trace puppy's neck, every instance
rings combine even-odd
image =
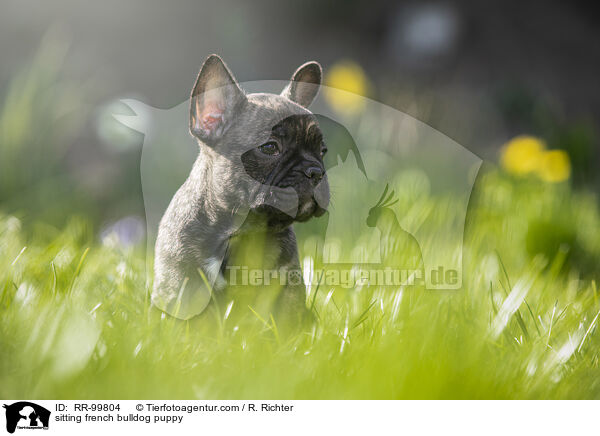
[[[213,237],[217,235],[227,238],[242,224],[247,211],[237,209],[230,206],[234,202],[230,201],[239,194],[230,192],[226,183],[219,179],[218,170],[215,163],[220,159],[226,159],[204,144],[201,144],[200,151],[188,178],[183,187],[185,191],[184,197],[191,214],[197,218],[198,222],[204,229],[204,234],[209,237]]]

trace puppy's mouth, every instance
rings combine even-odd
[[[326,212],[326,208],[322,207],[312,194],[306,195],[299,195],[296,190],[290,187],[285,189],[271,190],[251,209],[256,213],[265,217],[270,225],[282,226],[291,225],[294,221],[303,222],[307,221],[313,217],[320,217]]]
[[[319,217],[323,215],[327,210],[323,208],[316,202],[314,198],[312,198],[300,204],[296,215],[295,220],[300,222],[304,222],[308,220],[313,217]]]
[[[308,199],[310,200],[300,202],[295,209],[281,207],[284,205],[270,202],[261,204],[253,209],[253,210],[269,217],[269,221],[280,223],[286,223],[290,224],[295,221],[299,222],[303,222],[307,221],[313,217],[321,217],[327,210],[323,208],[313,199]]]

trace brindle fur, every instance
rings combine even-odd
[[[256,268],[300,271],[296,239],[292,225],[293,221],[304,221],[325,211],[329,200],[329,191],[321,154],[322,136],[316,119],[306,107],[315,97],[321,78],[321,67],[315,62],[304,64],[294,74],[290,83],[280,95],[262,93],[245,95],[219,56],[212,55],[205,61],[192,92],[189,130],[199,143],[199,153],[189,176],[174,196],[160,223],[155,252],[155,278],[152,300],[157,307],[181,319],[188,319],[202,312],[207,304],[208,285],[222,295],[226,287],[226,267],[252,259],[249,266]],[[274,310],[287,315],[305,312],[305,287],[300,283],[279,288]],[[264,155],[256,147],[275,139],[282,147],[281,155],[276,157]],[[283,199],[286,190],[293,189],[298,200],[297,212],[290,215]],[[216,88],[218,98],[203,97]],[[261,241],[261,250],[256,249],[256,241]],[[214,107],[217,114],[205,114]],[[313,171],[323,171],[315,179]],[[235,300],[235,288],[230,294]]]

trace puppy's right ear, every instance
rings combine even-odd
[[[191,134],[210,145],[220,138],[231,125],[239,107],[246,101],[246,96],[221,58],[214,54],[208,57],[203,64],[191,94],[190,121],[190,130]]]
[[[289,83],[282,92],[281,95],[299,104],[304,107],[308,107],[317,95],[322,79],[322,67],[318,62],[312,61],[300,66],[294,73]]]

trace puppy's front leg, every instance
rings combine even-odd
[[[301,325],[312,319],[311,315],[306,306],[306,289],[298,257],[298,252],[295,234],[292,228],[288,227],[277,235],[279,244],[281,251],[278,261],[278,267],[280,274],[284,275],[285,279],[285,283],[276,301],[274,311],[278,322],[290,326],[297,325]]]
[[[152,301],[157,308],[177,318],[187,320],[203,312],[213,297],[213,290],[222,288],[222,278],[219,273],[220,262],[215,258],[209,258],[202,261],[187,261],[175,258],[159,251],[155,260],[155,278]]]

